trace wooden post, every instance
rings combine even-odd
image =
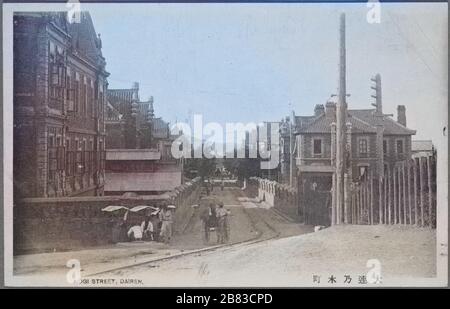
[[[365,223],[370,224],[370,220],[369,215],[370,217],[369,208],[369,181],[368,174],[366,171],[366,178],[364,184],[364,209]]]
[[[384,224],[388,224],[388,218],[387,214],[388,206],[388,193],[387,195],[388,187],[388,181],[387,168],[386,171],[384,175],[384,188],[383,192],[384,204]]]
[[[374,210],[374,197],[373,186],[374,188],[373,179],[373,172],[371,172],[369,178],[370,176],[370,224],[373,225],[374,219],[373,220]]]
[[[362,223],[364,211],[364,203],[365,197],[364,186],[364,182],[361,181],[361,198],[360,215],[360,222],[362,225],[363,221]]]
[[[393,199],[394,217],[394,224],[397,224],[397,197],[396,190],[397,192],[396,185],[396,169],[394,166],[393,173]]]
[[[407,203],[406,190],[407,186],[406,185],[405,166],[405,162],[403,162],[402,165],[402,176],[403,194],[403,224],[407,224],[407,210],[406,212],[407,207]]]
[[[369,173],[367,173],[366,186],[366,206],[367,220],[367,224],[370,224],[370,178]]]
[[[431,164],[432,162],[430,156],[427,156],[427,170],[428,190],[428,216],[429,226],[432,227],[432,217],[433,199],[432,193],[431,168]]]
[[[349,190],[348,175],[346,172],[344,175],[344,224],[348,224],[349,222],[349,211],[348,207],[349,203]]]
[[[388,181],[387,168],[384,172],[384,176],[383,181],[384,179],[383,186],[383,223],[385,224],[389,223],[387,221],[387,179]]]
[[[392,224],[392,209],[391,186],[391,170],[392,169],[388,168],[388,176],[387,180],[388,192],[388,224]]]
[[[407,176],[408,182],[407,180],[408,194],[408,201],[409,219],[409,224],[412,224],[412,211],[411,188],[411,166],[410,161],[407,161]]]
[[[398,223],[402,224],[403,219],[402,214],[402,197],[401,178],[401,168],[402,167],[398,166],[398,171],[397,175],[398,187]]]
[[[417,162],[415,158],[413,160],[413,178],[414,186],[413,190],[414,200],[414,224],[417,225],[418,225],[418,214],[417,195],[417,187],[418,183],[417,174]]]
[[[421,217],[421,226],[424,226],[424,189],[425,185],[424,182],[423,163],[423,157],[420,157],[419,160],[419,168],[420,186],[420,199]]]
[[[379,211],[378,209],[379,224],[382,224],[383,222],[383,204],[382,206],[383,200],[383,191],[382,193],[383,185],[383,181],[384,181],[382,176],[381,175],[378,179],[378,195]]]
[[[336,197],[336,174],[337,173],[333,172],[332,177],[332,214],[331,223],[332,225],[336,224],[336,202],[337,204]]]
[[[365,202],[364,204],[365,196],[364,188],[364,184],[362,181],[361,186],[361,199],[360,216],[360,220],[361,222],[359,223],[363,224],[364,208]]]
[[[360,224],[361,208],[361,200],[362,202],[361,194],[362,196],[361,189],[361,184],[358,184],[357,193],[357,209],[356,207],[357,215],[357,224]]]

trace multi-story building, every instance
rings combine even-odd
[[[170,134],[169,124],[160,118],[155,118],[153,104],[153,96],[146,101],[139,101],[139,83],[134,83],[131,89],[109,89],[106,115],[106,178],[105,191],[107,195],[119,195],[129,192],[143,195],[158,194],[172,190],[182,183],[182,164],[171,156],[171,146],[176,137]]]
[[[105,70],[106,63],[101,51],[102,46],[100,36],[96,34],[90,15],[86,12],[81,12],[79,20],[69,23],[65,12],[25,13],[14,14],[14,185],[15,195],[19,197],[48,197],[86,195],[102,195],[104,185],[104,155],[105,143],[104,110],[108,74]]]
[[[352,180],[356,181],[365,174],[371,173],[374,177],[380,175],[387,167],[391,168],[411,157],[411,137],[416,131],[406,128],[405,106],[399,105],[397,111],[397,121],[375,109],[362,109],[348,110],[346,131],[346,161],[349,168],[348,173]],[[325,105],[316,105],[313,116],[295,116],[295,138],[296,152],[295,163],[299,174],[306,173],[329,173],[333,172],[336,143],[336,103],[329,102]]]
[[[148,101],[141,101],[139,97],[139,85],[136,81],[130,89],[108,89],[107,94],[106,129],[107,133],[107,148],[112,149],[138,149],[156,148],[161,140],[165,140],[170,138],[170,133],[169,124],[160,118],[154,116],[153,97],[149,97]]]
[[[314,114],[310,116],[293,116],[294,121],[284,121],[281,126],[281,136],[282,142],[286,147],[281,148],[282,168],[282,179],[287,183],[287,179],[291,178],[290,184],[296,188],[300,198],[298,207],[304,212],[309,223],[329,225],[331,218],[331,208],[333,188],[333,178],[336,172],[336,152],[337,148],[336,137],[336,103],[328,102],[324,105],[315,105]],[[395,167],[400,166],[412,157],[412,145],[411,138],[416,132],[406,127],[406,111],[404,105],[399,105],[397,109],[397,120],[392,119],[390,115],[382,113],[381,105],[374,109],[349,109],[346,114],[344,147],[345,151],[344,158],[345,173],[349,183],[355,184],[370,177],[376,180],[386,176]],[[292,152],[293,159],[290,161],[289,142],[291,137],[293,141],[291,147],[296,147]],[[290,126],[293,126],[290,134]]]

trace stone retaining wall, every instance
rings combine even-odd
[[[301,214],[299,213],[298,200],[298,195],[295,189],[289,186],[267,179],[256,177],[252,177],[247,180],[247,182],[245,191],[248,197],[256,197],[260,200],[265,202],[294,219],[299,221]]]
[[[180,233],[194,211],[191,205],[197,203],[200,192],[200,179],[198,178],[178,187],[172,191],[164,194],[132,197],[114,196],[82,197],[41,198],[29,198],[21,200],[14,206],[14,254],[18,254],[30,252],[57,251],[84,248],[88,246],[103,245],[111,241],[111,223],[114,215],[100,210],[105,207],[111,205],[119,205],[129,207],[140,205],[160,206],[169,203],[177,206],[174,216],[174,233]]]

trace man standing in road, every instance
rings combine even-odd
[[[172,209],[168,208],[170,207],[166,205],[165,204],[159,214],[162,223],[160,235],[162,239],[165,243],[169,243],[171,239],[172,233],[172,228],[173,218]]]
[[[219,206],[216,212],[218,223],[217,238],[217,242],[222,244],[228,242],[229,237],[228,224],[228,220],[227,215],[228,217],[228,212],[224,207],[224,206],[223,202],[219,202]]]

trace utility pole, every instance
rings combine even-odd
[[[336,221],[332,224],[339,224],[343,223],[344,197],[344,184],[345,162],[346,127],[346,117],[347,111],[346,96],[346,59],[345,36],[345,15],[343,12],[340,17],[340,29],[339,68],[339,79],[338,98],[336,116],[336,161],[335,180],[336,187],[334,187],[336,199],[335,207]]]

